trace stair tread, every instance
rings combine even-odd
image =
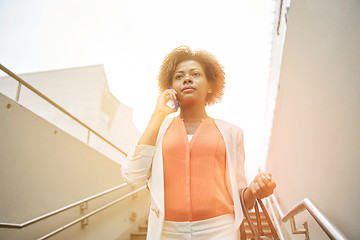
[[[147,232],[147,230],[148,226],[146,225],[140,225],[138,228],[140,232]]]
[[[270,226],[264,227],[263,225],[262,230],[270,230],[271,229]],[[246,226],[245,224],[245,229],[250,229],[250,226]],[[258,229],[258,228],[255,224],[255,228]]]
[[[133,236],[145,236],[148,234],[145,232],[135,232],[130,234]]]
[[[254,216],[250,216],[250,219],[256,219],[256,217]],[[266,219],[266,217],[264,216],[260,216],[260,219]]]
[[[265,233],[271,233],[271,230],[270,229],[266,229],[262,231]],[[246,232],[251,232],[251,230],[249,229],[245,229]],[[256,228],[256,230],[257,230],[257,229]]]

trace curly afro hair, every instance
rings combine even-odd
[[[165,57],[160,68],[158,79],[158,86],[161,93],[172,86],[173,75],[175,70],[178,64],[184,61],[193,60],[197,62],[201,65],[212,88],[212,93],[209,93],[206,98],[206,105],[210,105],[220,101],[222,96],[223,96],[225,84],[225,74],[223,68],[212,54],[203,50],[199,50],[193,51],[187,46],[181,46],[176,48]]]

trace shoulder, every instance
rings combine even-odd
[[[243,133],[243,132],[242,128],[232,123],[228,122],[224,120],[218,119],[214,119],[214,120],[218,127],[225,131],[234,133],[242,135]]]
[[[215,122],[218,128],[222,134],[224,138],[228,140],[228,142],[236,142],[237,144],[241,144],[243,141],[243,132],[242,128],[232,123],[219,119],[214,119]]]

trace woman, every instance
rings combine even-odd
[[[244,171],[244,156],[243,133],[241,128],[227,122],[209,117],[205,110],[205,106],[217,102],[222,96],[225,83],[224,71],[213,55],[203,51],[191,51],[187,46],[174,49],[163,61],[159,76],[159,86],[161,93],[157,100],[156,106],[149,123],[136,146],[135,151],[126,158],[122,167],[123,178],[130,184],[136,184],[147,179],[151,195],[151,201],[147,239],[153,240],[166,239],[197,239],[216,240],[220,239],[233,240],[237,239],[237,231],[243,218],[239,197],[241,190],[247,186]],[[251,209],[256,198],[262,198],[271,195],[276,185],[270,174],[259,173],[245,191],[245,203],[247,208]],[[166,105],[170,100],[177,100],[181,111],[177,117],[165,118],[169,114],[176,112],[177,108],[172,108]]]

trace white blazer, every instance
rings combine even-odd
[[[122,165],[122,175],[125,181],[129,184],[134,185],[146,180],[151,194],[151,203],[148,224],[147,240],[160,240],[164,218],[164,185],[163,170],[162,147],[162,139],[173,118],[166,118],[160,128],[155,146],[145,145],[136,145],[134,151],[126,157]],[[224,139],[226,147],[226,173],[227,177],[226,182],[228,190],[233,199],[235,215],[234,232],[238,229],[243,219],[243,215],[239,198],[239,190],[247,186],[244,167],[244,160],[245,156],[244,152],[243,135],[242,129],[230,123],[218,119],[214,119],[216,124]]]

